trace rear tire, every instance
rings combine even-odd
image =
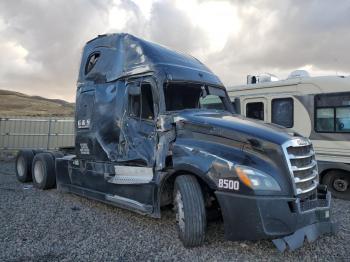
[[[41,189],[47,189],[54,188],[56,184],[55,164],[55,160],[53,156],[49,153],[40,153],[34,156],[32,167],[32,171],[33,183],[34,187]]]
[[[202,191],[200,186],[197,180],[194,176],[188,175],[182,175],[177,177],[175,181],[174,194],[174,205],[176,213],[176,217],[178,229],[179,236],[182,242],[185,247],[192,247],[199,246],[203,244],[205,239],[206,223],[206,213],[204,201]]]
[[[25,183],[23,182],[28,182],[32,181],[32,163],[34,156],[34,152],[33,154],[32,150],[28,150],[24,149],[26,150],[20,150],[17,155],[16,158],[16,176],[19,181]]]
[[[322,180],[323,184],[327,185],[327,188],[331,191],[332,195],[333,196],[340,199],[350,200],[350,173],[344,171],[338,170],[334,170],[326,173]]]

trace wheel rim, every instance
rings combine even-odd
[[[175,197],[176,215],[176,220],[181,231],[184,232],[185,228],[185,220],[183,208],[183,204],[182,197],[180,191],[177,191]]]
[[[25,161],[24,156],[23,158],[22,156],[18,158],[16,167],[17,169],[18,174],[21,178],[22,177],[25,175]]]
[[[40,161],[36,161],[34,165],[34,174],[35,180],[39,185],[44,179],[44,170],[43,163]]]
[[[347,191],[348,187],[349,186],[348,181],[345,180],[340,178],[338,178],[334,180],[333,185],[334,189],[339,192],[343,192]]]

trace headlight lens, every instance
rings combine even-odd
[[[250,167],[238,165],[235,166],[236,172],[241,182],[245,184],[247,186],[255,190],[264,190],[277,191],[281,191],[281,189],[279,185],[275,179],[269,175],[263,172]]]

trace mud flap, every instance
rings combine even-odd
[[[280,252],[284,252],[288,247],[292,251],[302,246],[304,243],[305,237],[309,243],[310,243],[316,240],[320,236],[324,234],[331,233],[335,233],[338,229],[338,225],[332,222],[319,222],[321,223],[312,224],[305,227],[299,229],[291,235],[283,237],[283,238],[271,240]]]

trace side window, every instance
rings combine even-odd
[[[336,132],[350,132],[350,106],[348,107],[342,107],[336,108]]]
[[[293,99],[291,98],[278,98],[272,100],[271,108],[272,108],[271,122],[285,127],[289,128],[293,127],[294,123],[294,106]]]
[[[153,120],[154,118],[153,98],[152,93],[152,89],[151,85],[147,83],[143,83],[141,86],[141,117],[142,119]]]
[[[264,120],[264,103],[262,102],[252,102],[246,104],[246,117],[255,119]]]
[[[350,93],[333,93],[329,94],[315,95],[315,129],[317,132],[340,133],[350,133]]]
[[[129,95],[129,115],[133,117],[139,117],[142,119],[149,120],[153,120],[154,118],[154,110],[153,103],[152,88],[150,84],[146,83],[142,83],[141,86],[141,90],[140,94],[133,95]]]
[[[316,130],[320,132],[334,132],[334,109],[332,108],[317,108],[316,111]]]
[[[96,52],[96,53],[91,54],[87,60],[85,67],[85,74],[87,74],[93,69],[97,62],[100,56],[100,53]]]

